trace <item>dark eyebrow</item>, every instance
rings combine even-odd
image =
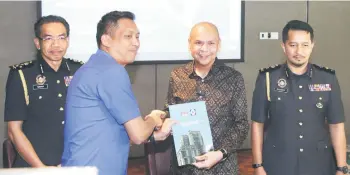
[[[44,34],[43,37],[49,37],[47,36],[52,37],[53,35],[48,34]],[[57,35],[60,36],[66,36],[66,33],[61,33],[63,34]]]
[[[43,37],[48,37],[48,36],[52,37],[52,35],[46,34],[44,34]]]

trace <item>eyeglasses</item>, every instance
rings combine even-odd
[[[68,36],[61,35],[61,36],[56,37],[50,36],[46,36],[42,38],[39,37],[39,39],[40,39],[45,42],[51,43],[55,41],[62,42],[67,40]]]

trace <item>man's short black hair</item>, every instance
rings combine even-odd
[[[69,37],[70,29],[68,22],[62,17],[54,15],[50,15],[48,16],[44,16],[39,19],[38,20],[34,25],[35,37],[40,38],[41,33],[42,29],[42,25],[50,23],[62,23],[64,26],[66,30],[67,34]]]
[[[97,28],[96,39],[98,47],[99,48],[100,48],[101,42],[101,38],[103,34],[107,34],[112,35],[112,34],[114,30],[118,25],[118,21],[121,19],[128,19],[133,20],[135,19],[135,15],[131,12],[127,11],[113,11],[104,15],[98,23]]]
[[[284,44],[288,39],[288,32],[291,30],[298,30],[305,31],[309,33],[310,33],[311,40],[313,43],[314,37],[313,29],[308,23],[298,20],[292,20],[288,22],[283,29],[282,34],[282,39]]]

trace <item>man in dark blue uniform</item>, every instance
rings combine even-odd
[[[35,37],[34,41],[35,45],[38,50],[37,59],[11,66],[7,81],[6,90],[5,113],[5,121],[8,122],[8,134],[18,153],[14,163],[14,167],[33,167],[56,166],[60,164],[63,148],[64,106],[65,108],[66,91],[72,78],[74,73],[82,64],[81,62],[63,58],[68,47],[69,37],[69,25],[63,17],[55,16],[47,16],[39,19],[35,24]]]
[[[286,63],[269,67],[270,68],[261,69],[257,79],[253,97],[252,116],[252,136],[253,166],[255,169],[255,175],[335,175],[347,174],[346,153],[346,143],[344,127],[344,112],[339,84],[334,70],[309,63],[309,58],[313,48],[314,44],[313,40],[314,36],[312,27],[308,24],[304,22],[296,20],[292,20],[284,27],[282,37],[283,40],[282,47],[287,57]]]

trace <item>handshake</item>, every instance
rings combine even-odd
[[[169,118],[166,118],[166,112],[159,110],[152,110],[151,113],[146,116],[145,119],[146,121],[148,118],[152,118],[154,120],[155,124],[155,130],[153,134],[154,139],[157,141],[161,141],[166,139],[172,132],[172,126],[177,123],[177,122]]]

